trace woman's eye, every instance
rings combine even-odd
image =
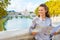
[[[42,11],[44,10],[39,10]]]
[[[40,10],[38,11],[42,11],[44,10]]]

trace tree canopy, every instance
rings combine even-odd
[[[60,1],[58,0],[53,0],[55,1],[49,0],[51,1],[47,1],[45,4],[49,7],[49,11],[51,16],[59,16],[60,14]]]
[[[6,8],[8,5],[9,3],[10,5],[9,0],[0,0],[0,19],[7,15]]]
[[[0,31],[6,30],[4,24],[6,20],[7,19],[3,17],[7,16],[7,12],[6,9],[8,5],[9,3],[10,5],[9,0],[0,0]]]

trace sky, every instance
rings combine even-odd
[[[22,11],[26,9],[30,11],[34,11],[36,8],[37,7],[42,3],[44,3],[49,0],[11,0],[10,3],[12,4],[8,5],[7,9],[8,11],[13,10],[17,12],[18,12]]]

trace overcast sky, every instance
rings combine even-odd
[[[30,11],[33,11],[36,7],[42,3],[44,3],[49,0],[12,0],[10,1],[11,5],[10,4],[7,8],[8,11],[13,10],[17,11],[18,12],[19,12],[26,9]]]

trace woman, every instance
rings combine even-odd
[[[41,27],[45,28],[46,27],[50,27],[51,26],[51,21],[49,13],[49,9],[48,8],[45,4],[41,4],[38,9],[38,17],[35,18],[32,22],[32,24],[29,31],[31,32],[29,33],[33,33],[32,34],[35,38],[37,40],[50,40],[50,36],[51,35],[47,34],[46,33],[44,29],[43,30],[39,30],[43,28]],[[34,32],[33,30],[37,27],[40,27],[38,32]],[[41,32],[44,31],[45,33]],[[52,28],[50,28],[50,29],[51,29]],[[38,30],[38,29],[37,28],[37,30]]]

